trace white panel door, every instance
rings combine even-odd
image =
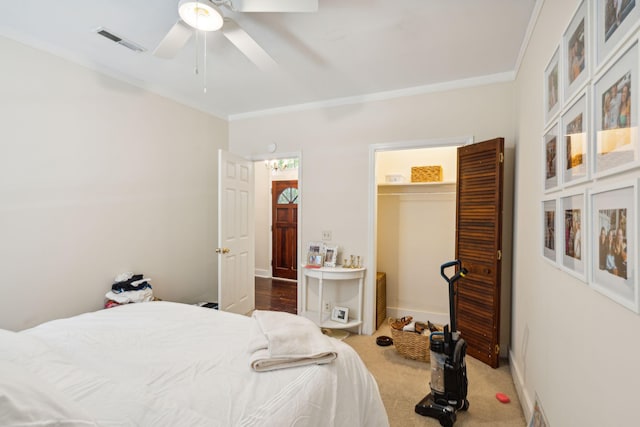
[[[253,163],[226,151],[219,150],[218,225],[218,246],[216,250],[218,258],[218,299],[219,309],[246,315],[255,308],[255,285],[254,281],[255,255],[254,211],[254,188]]]

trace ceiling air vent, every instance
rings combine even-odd
[[[116,35],[109,30],[108,30],[103,27],[99,27],[94,31],[98,34],[137,53],[144,52],[146,49],[140,46],[135,43]]]

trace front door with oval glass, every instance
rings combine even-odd
[[[299,200],[298,187],[298,180],[287,180],[285,181],[273,181],[272,186],[272,246],[272,274],[273,278],[297,279],[297,212]]]

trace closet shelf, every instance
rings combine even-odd
[[[456,189],[456,181],[443,181],[441,182],[429,182],[407,183],[382,183],[378,184],[378,195],[384,195],[416,194],[430,194],[455,193]]]
[[[455,184],[457,181],[440,181],[438,182],[413,182],[391,183],[378,183],[378,187],[399,187],[406,186],[410,187],[421,186],[437,186],[442,185]]]

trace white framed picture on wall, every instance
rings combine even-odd
[[[585,248],[586,235],[585,200],[584,191],[567,194],[560,199],[559,216],[558,221],[560,224],[559,229],[561,233],[559,240],[561,244],[559,248],[561,267],[566,271],[577,278],[586,282],[586,278],[587,270],[585,266],[587,258]]]
[[[623,171],[640,165],[638,154],[638,122],[639,112],[638,67],[638,42],[636,41],[628,47],[606,72],[598,79],[594,86],[594,115],[595,141],[594,168],[595,176],[599,177]]]
[[[639,312],[637,268],[637,245],[638,179],[634,180],[597,187],[589,193],[592,237],[591,242],[591,263],[590,286],[624,306],[636,312]]]
[[[616,47],[625,42],[628,37],[640,25],[640,6],[637,5],[637,0],[600,0],[595,2],[595,11],[594,15],[595,21],[595,62],[597,67],[601,66],[614,52]]]
[[[566,185],[572,185],[584,182],[589,178],[589,135],[588,131],[589,127],[587,94],[583,93],[569,108],[562,116],[561,124],[562,128],[561,133],[561,149],[562,157],[560,162],[562,171],[562,182]]]
[[[545,123],[549,123],[557,115],[560,110],[560,70],[560,59],[559,48],[556,49],[544,71],[544,82],[543,86],[544,102],[544,113]]]
[[[543,248],[542,252],[545,259],[556,265],[557,260],[557,253],[556,249],[557,245],[557,218],[556,205],[557,207],[556,199],[548,199],[542,201],[542,212],[543,240],[542,244]]]
[[[573,96],[581,89],[588,80],[589,68],[589,22],[587,18],[587,6],[585,1],[582,1],[578,7],[573,17],[563,35],[563,58],[565,66],[563,70],[563,78],[564,98],[565,102],[570,101]]]
[[[543,172],[544,178],[544,189],[546,193],[558,189],[560,184],[559,175],[559,159],[558,155],[559,151],[559,134],[558,123],[554,122],[544,135],[543,142],[543,148],[544,168]]]

